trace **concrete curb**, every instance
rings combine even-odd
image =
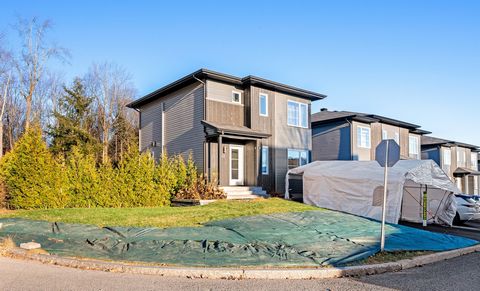
[[[86,260],[71,258],[66,258],[54,255],[36,254],[20,249],[12,249],[7,251],[6,255],[13,258],[27,259],[49,264],[88,270],[97,270],[109,272],[117,272],[137,274],[158,275],[162,276],[192,278],[225,279],[322,279],[344,277],[353,277],[399,271],[445,260],[471,253],[480,251],[480,245],[475,245],[470,247],[437,253],[417,257],[390,263],[333,268],[274,268],[270,269],[250,268],[209,268],[187,267],[166,267],[160,266],[138,265],[126,263],[110,262],[92,259]]]

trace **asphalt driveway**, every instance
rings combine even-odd
[[[458,226],[454,225],[453,227],[446,227],[438,225],[429,225],[424,228],[421,224],[406,222],[401,222],[400,224],[412,227],[419,229],[430,231],[438,233],[454,235],[460,236],[480,241],[480,220],[470,221]]]

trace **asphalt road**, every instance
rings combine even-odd
[[[51,265],[45,265],[38,262],[12,259],[0,257],[0,290],[159,290],[277,290],[417,290],[477,290],[480,285],[480,253],[475,253],[468,255],[426,266],[398,272],[357,278],[346,278],[322,280],[218,280],[174,278],[146,275],[138,275],[74,269]]]

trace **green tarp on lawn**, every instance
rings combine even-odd
[[[101,228],[89,225],[56,223],[18,219],[0,219],[4,226],[0,230],[0,237],[11,236],[17,244],[32,241],[39,242],[45,250],[52,254],[117,260],[150,262],[175,265],[198,266],[309,266],[331,265],[337,266],[373,255],[379,250],[379,222],[334,211],[323,210],[297,213],[289,213],[254,216],[211,222],[202,227],[156,229],[154,228],[108,227]],[[399,225],[386,225],[386,251],[416,250],[442,251],[474,245],[476,241],[465,238],[429,232]]]

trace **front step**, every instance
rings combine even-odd
[[[227,199],[252,199],[263,198],[267,198],[270,196],[260,187],[238,186],[222,186],[224,187],[220,187],[227,195]]]

